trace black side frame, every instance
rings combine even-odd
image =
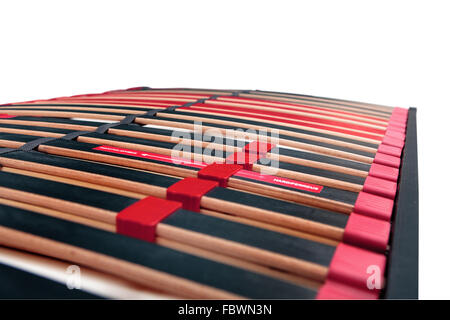
[[[390,246],[391,249],[388,261],[386,289],[385,288],[384,299],[418,299],[418,293],[418,203],[418,170],[416,116],[416,108],[409,109],[405,146],[404,148],[397,195],[392,224]]]

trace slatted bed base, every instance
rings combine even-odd
[[[359,102],[257,90],[157,89],[140,87],[100,93],[0,105],[0,245],[14,249],[64,260],[176,298],[337,299],[367,299],[417,297],[417,159],[415,121],[415,109],[396,108]],[[20,296],[22,279],[48,287],[49,297],[58,296],[61,285],[3,265],[4,273],[14,275],[12,297]]]

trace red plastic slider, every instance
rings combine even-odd
[[[344,235],[343,239],[344,243],[353,245],[367,249],[380,252],[384,252],[387,248],[391,226],[389,222],[373,218],[355,213],[351,213],[344,231]]]
[[[253,163],[257,162],[260,158],[261,156],[260,154],[243,152],[244,151],[238,151],[228,156],[225,161],[228,164],[237,164],[242,165],[245,170],[252,170]]]
[[[390,121],[387,127],[387,130],[395,131],[403,133],[407,132],[406,131],[406,124],[399,123],[394,121]]]
[[[215,181],[199,179],[195,178],[186,178],[181,180],[167,188],[167,194],[166,196],[168,200],[172,200],[182,202],[183,208],[189,210],[198,212],[200,209],[200,201],[203,195],[210,191],[219,185],[219,183]]]
[[[387,180],[371,176],[368,176],[365,181],[363,187],[363,191],[369,193],[377,195],[391,199],[394,199],[397,191],[397,183]]]
[[[399,148],[403,148],[404,144],[404,141],[394,137],[387,135],[385,135],[382,140],[382,143],[388,145],[394,146]]]
[[[409,110],[408,108],[396,107],[394,108],[392,113],[404,114],[408,114]]]
[[[373,163],[370,168],[369,172],[369,176],[371,176],[395,182],[397,182],[399,173],[399,169],[397,168],[392,167],[379,164],[375,163]]]
[[[383,285],[384,274],[386,263],[386,259],[385,255],[349,245],[348,244],[340,243],[337,247],[329,267],[327,279],[333,281],[360,289],[369,292],[375,293],[380,291]]]
[[[393,116],[395,117],[391,117],[388,123],[388,126],[395,126],[400,127],[404,129],[406,128],[407,124],[407,123],[406,119],[397,117]]]
[[[408,115],[407,113],[397,112],[393,112],[391,115],[390,119],[394,119],[398,121],[402,122],[407,120]]]
[[[406,135],[406,127],[402,127],[391,125],[387,127],[387,130],[395,132],[398,132]]]
[[[400,158],[402,154],[402,149],[397,147],[391,146],[381,143],[379,146],[377,151],[379,152]]]
[[[213,163],[201,169],[198,173],[198,178],[202,179],[209,180],[217,181],[221,187],[227,187],[228,179],[234,174],[243,168],[243,166],[235,164],[221,164]]]
[[[393,167],[396,168],[400,168],[401,158],[383,153],[381,152],[377,152],[374,157],[373,162],[374,163],[380,164]]]
[[[407,115],[397,114],[392,114],[390,118],[390,121],[394,121],[398,123],[404,124],[406,125],[408,117]]]
[[[149,196],[135,203],[119,212],[116,217],[116,227],[117,233],[147,241],[154,242],[155,238],[155,232],[157,224],[174,212],[182,207],[181,203],[153,197]]]
[[[389,127],[387,131],[386,129],[385,135],[398,139],[404,141],[406,136],[405,134],[397,131],[389,130]]]
[[[355,203],[353,211],[357,213],[386,221],[390,221],[394,204],[394,200],[368,193],[363,191],[364,192],[360,192]]]

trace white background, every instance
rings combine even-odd
[[[448,207],[449,159],[449,111],[450,39],[449,7],[445,1],[313,1],[306,3],[295,1],[126,1],[105,1],[0,1],[0,103],[94,92],[137,86],[257,89],[301,93],[406,107],[413,106],[418,108],[420,211],[420,298],[450,298],[448,287],[450,211]]]

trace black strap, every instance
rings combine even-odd
[[[171,106],[166,108],[162,111],[173,111],[178,108],[182,106]],[[184,104],[183,106],[185,106]]]
[[[219,96],[220,95],[215,95],[208,98],[202,98],[192,102],[189,102],[179,106],[172,106],[168,107],[163,111],[167,111],[171,112],[174,111],[178,108],[183,108],[190,107],[198,103],[204,103],[208,100],[216,100]]]
[[[232,92],[232,94],[231,95],[236,97],[243,93],[246,94],[250,93],[250,90],[241,90],[237,91]]]
[[[73,132],[69,133],[59,139],[69,140],[73,140],[79,136],[82,135],[90,133],[93,133],[90,131],[75,131],[77,132]]]
[[[115,127],[121,125],[125,125],[132,124],[138,116],[155,116],[157,112],[161,112],[167,109],[152,109],[143,114],[133,115],[128,115],[120,121],[119,122],[111,123],[104,124],[98,127],[94,132],[103,134],[107,132],[109,128]]]
[[[91,131],[75,131],[77,132],[72,132],[67,134],[62,137],[42,137],[28,142],[16,149],[10,148],[4,148],[0,149],[0,154],[4,154],[16,151],[27,151],[27,152],[31,151],[35,149],[40,145],[44,143],[59,139],[68,140],[73,140],[77,138],[79,136],[84,134],[91,133]]]
[[[60,138],[50,137],[43,137],[31,141],[27,143],[26,143],[16,150],[19,151],[30,151],[38,147],[40,144],[55,140]]]
[[[18,149],[8,148],[1,148],[0,151],[0,155],[3,154],[9,153],[10,152],[15,151]]]

